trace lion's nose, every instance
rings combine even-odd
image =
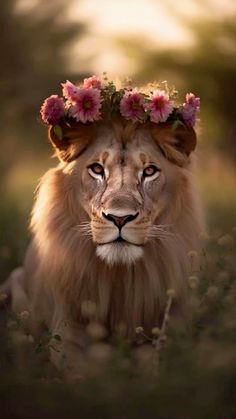
[[[119,216],[112,214],[105,214],[103,211],[103,215],[107,220],[111,221],[120,229],[127,223],[131,221],[132,221],[137,218],[138,214],[137,212],[135,215],[130,214],[123,216]]]

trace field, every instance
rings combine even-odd
[[[236,89],[236,9],[234,1],[194,0],[179,2],[175,0],[95,1],[73,0],[69,1],[8,0],[1,2],[0,25],[1,62],[0,71],[1,106],[0,121],[1,152],[0,163],[0,284],[4,281],[12,270],[21,264],[30,238],[28,227],[36,187],[39,179],[48,168],[57,163],[51,160],[44,127],[39,120],[39,109],[44,99],[52,94],[61,94],[61,83],[68,79],[76,83],[93,74],[101,75],[106,70],[111,78],[126,79],[126,74],[134,79],[134,86],[141,86],[151,82],[167,80],[179,90],[179,104],[183,103],[186,92],[192,92],[201,98],[200,130],[195,177],[205,212],[207,232],[202,239],[202,247],[198,256],[194,251],[189,254],[192,268],[189,274],[189,317],[184,323],[167,314],[161,329],[155,328],[151,336],[144,336],[140,324],[137,333],[138,344],[135,351],[119,336],[109,343],[102,340],[103,331],[99,325],[91,325],[87,332],[91,345],[83,364],[82,375],[72,382],[62,380],[62,376],[48,361],[48,352],[60,337],[45,333],[40,342],[35,342],[30,335],[23,334],[30,314],[26,312],[14,314],[6,304],[5,296],[0,294],[0,416],[4,419],[60,419],[64,418],[129,419],[232,419],[236,417],[236,190],[236,127],[234,93]],[[166,297],[167,311],[174,295],[171,289]]]
[[[208,154],[199,154],[199,166],[196,177],[205,209],[208,228],[208,234],[203,237],[201,254],[197,255],[193,252],[189,256],[192,260],[192,269],[189,273],[189,305],[193,314],[185,326],[169,316],[165,334],[155,329],[152,336],[143,336],[141,329],[137,331],[138,351],[133,352],[127,342],[118,338],[114,342],[107,344],[102,341],[99,329],[92,328],[88,332],[91,344],[88,354],[84,361],[84,372],[74,383],[62,381],[60,374],[48,362],[47,353],[54,340],[61,337],[45,334],[39,344],[34,342],[31,336],[23,336],[21,331],[27,321],[27,312],[15,316],[2,301],[0,363],[1,383],[0,387],[1,409],[4,418],[62,418],[66,417],[107,418],[160,418],[227,419],[235,417],[236,359],[235,343],[236,337],[236,222],[235,171],[230,162],[215,152]],[[5,182],[8,192],[1,204],[0,217],[1,230],[0,241],[1,269],[1,281],[5,279],[10,271],[21,263],[28,242],[30,238],[27,227],[33,194],[38,178],[48,165],[40,161],[30,165],[30,160],[20,164],[10,171]],[[158,341],[160,345],[157,353],[152,348]],[[197,256],[200,256],[200,264],[196,263]]]

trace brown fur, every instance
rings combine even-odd
[[[127,337],[134,339],[136,326],[143,326],[148,333],[153,326],[158,326],[166,301],[166,289],[171,288],[175,289],[178,306],[183,307],[186,300],[189,264],[187,252],[198,247],[198,239],[202,226],[201,216],[196,192],[192,182],[190,151],[194,148],[195,133],[181,128],[175,134],[167,124],[156,126],[151,125],[143,126],[129,124],[111,123],[104,126],[98,125],[95,131],[90,132],[90,138],[82,136],[77,142],[70,139],[62,154],[51,132],[51,137],[62,161],[57,167],[48,171],[41,180],[31,222],[33,240],[26,257],[22,282],[25,295],[24,304],[19,307],[30,310],[32,321],[36,324],[42,322],[55,333],[62,333],[64,339],[80,345],[80,328],[86,321],[81,308],[84,302],[91,301],[96,305],[96,319],[112,332],[121,324],[125,325]],[[134,246],[142,245],[144,255],[132,264],[119,263],[107,264],[96,255],[96,245],[107,241],[107,236],[114,233],[115,226],[101,216],[102,208],[123,209],[135,212],[140,211],[138,218],[123,229]],[[160,180],[146,185],[146,190],[141,192],[134,174],[137,165],[142,165],[149,158],[154,158],[162,168]],[[94,153],[94,160],[103,159],[107,165],[110,175],[105,191],[88,175],[86,166]],[[153,224],[169,226],[163,234],[148,237]],[[79,226],[86,221],[91,223],[90,235],[84,236]],[[79,143],[83,145],[79,152],[74,154],[76,160],[72,160],[71,143],[75,150]],[[61,326],[65,318],[71,325],[68,332]],[[20,305],[16,297],[13,303],[16,311]],[[119,179],[119,172],[124,176],[123,183]],[[80,138],[78,126],[77,133],[73,138]]]

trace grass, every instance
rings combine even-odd
[[[77,418],[126,418],[222,419],[235,417],[236,359],[235,349],[236,331],[236,262],[235,258],[236,242],[235,216],[236,204],[234,193],[235,178],[231,168],[224,174],[222,189],[219,182],[219,172],[215,163],[200,178],[200,184],[207,212],[210,229],[209,237],[203,244],[200,266],[189,273],[189,304],[193,313],[190,323],[185,327],[170,316],[166,332],[166,339],[162,345],[158,367],[154,375],[153,369],[151,345],[140,344],[138,354],[134,354],[127,342],[119,341],[108,347],[97,335],[90,331],[91,344],[88,356],[85,361],[86,373],[82,379],[73,384],[63,382],[58,372],[47,361],[45,355],[49,347],[57,337],[46,334],[39,345],[19,332],[26,319],[5,311],[8,328],[2,327],[2,336],[0,352],[0,367],[1,383],[0,387],[1,409],[4,418]],[[22,185],[11,195],[11,199],[6,198],[0,209],[1,232],[0,239],[1,275],[3,280],[12,268],[21,263],[29,237],[26,227],[31,204],[29,191],[33,185],[28,185],[24,191],[25,184],[22,179]],[[17,177],[15,173],[12,181],[14,186]],[[22,196],[28,197],[22,203]],[[156,339],[155,334],[151,339]]]

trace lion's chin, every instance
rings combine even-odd
[[[119,264],[123,264],[128,265],[132,264],[143,256],[143,247],[128,243],[118,242],[103,244],[97,246],[96,251],[97,256],[110,265]]]

